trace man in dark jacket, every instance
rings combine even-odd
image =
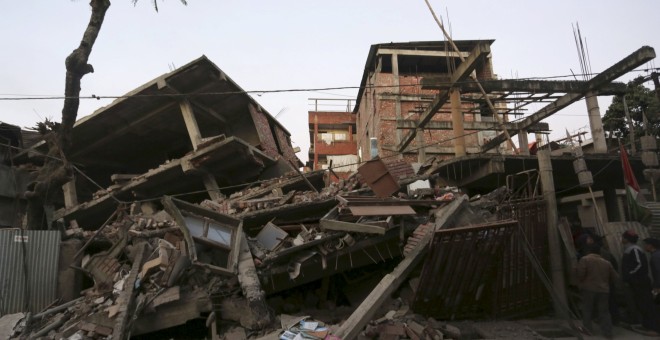
[[[584,328],[590,333],[593,333],[592,324],[592,318],[594,309],[596,310],[600,320],[599,324],[604,337],[608,339],[612,337],[612,322],[610,314],[609,305],[610,285],[618,279],[618,275],[609,261],[606,260],[599,254],[600,250],[597,245],[593,244],[585,248],[587,254],[580,259],[576,268],[576,275],[581,292],[583,305],[582,314]]]
[[[642,328],[634,328],[634,330],[646,335],[655,336],[660,336],[660,326],[656,321],[657,319],[652,301],[651,284],[648,271],[648,260],[643,250],[636,244],[639,238],[638,234],[633,230],[627,230],[622,235],[622,242],[624,249],[621,266],[621,272],[623,281],[630,286],[634,301],[637,308],[642,317]]]
[[[652,291],[655,299],[657,302],[658,298],[656,295],[660,295],[660,240],[653,238],[648,238],[643,240],[644,246],[646,251],[650,253],[651,256],[650,261],[650,268],[652,281]]]

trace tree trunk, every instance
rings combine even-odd
[[[36,180],[28,186],[28,190],[24,195],[28,199],[27,214],[27,229],[44,229],[44,207],[52,205],[54,199],[61,189],[61,186],[72,179],[72,169],[66,158],[72,145],[72,129],[77,117],[80,101],[81,79],[85,75],[94,71],[92,65],[88,64],[88,60],[103,23],[106,12],[110,5],[110,0],[91,0],[90,5],[92,10],[90,20],[79,45],[65,60],[66,71],[65,86],[65,97],[62,112],[61,124],[58,130],[45,138],[49,148],[48,155],[44,161],[44,165],[39,171]]]

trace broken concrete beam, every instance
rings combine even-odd
[[[386,299],[406,280],[408,276],[413,270],[423,259],[434,233],[428,233],[423,238],[408,255],[397,266],[392,272],[384,276],[378,285],[341,326],[335,334],[344,340],[351,340],[355,339],[365,326],[374,316]],[[436,221],[435,226],[436,230],[443,228],[449,223],[467,200],[467,196],[460,196],[455,200],[436,211]]]
[[[262,289],[257,273],[253,258],[251,253],[245,236],[241,235],[240,251],[238,254],[238,279],[244,295],[248,301],[249,309],[245,312],[253,315],[253,322],[249,325],[243,325],[250,329],[262,329],[272,322],[271,316],[267,307],[265,293]]]

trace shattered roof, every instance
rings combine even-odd
[[[234,135],[252,143],[248,132],[235,128],[252,121],[247,105],[251,104],[259,108],[271,124],[277,124],[287,135],[291,134],[235,82],[205,56],[203,56],[177,69],[155,78],[88,116],[79,119],[74,126],[73,133],[74,145],[72,149],[71,159],[76,162],[98,166],[124,164],[126,168],[147,170],[165,159],[178,158],[190,150],[190,140],[179,104],[181,100],[190,99],[195,110],[196,119],[203,136]]]

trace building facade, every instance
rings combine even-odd
[[[320,99],[313,99],[315,104],[313,110],[308,112],[308,117],[310,136],[310,143],[308,167],[314,170],[327,169],[331,165],[334,172],[340,177],[344,178],[357,169],[358,158],[356,136],[356,116],[350,111],[352,108],[352,100],[342,100],[346,105],[344,111],[334,111],[319,109],[318,101],[325,101],[337,102],[336,100]],[[337,105],[343,107],[345,105]]]
[[[427,89],[422,86],[422,79],[428,77],[450,81],[453,71],[460,67],[461,57],[444,41],[416,42],[376,44],[371,46],[366,63],[356,104],[353,112],[356,117],[356,135],[357,151],[363,161],[370,159],[372,154],[377,154],[371,149],[375,146],[380,157],[394,156],[405,159],[410,162],[424,162],[427,156],[447,158],[468,153],[480,152],[479,146],[496,135],[494,131],[477,131],[465,130],[461,133],[452,130],[452,119],[451,100],[434,112],[430,122],[421,129],[416,129],[414,139],[408,136],[426,110],[442,92],[449,90]],[[495,117],[480,94],[472,93],[461,94],[456,90],[457,106],[463,121],[495,121]],[[494,79],[491,54],[488,52],[486,56],[477,61],[474,70],[478,80]],[[493,40],[454,41],[463,58],[467,58],[477,45],[489,47]],[[456,151],[456,143],[463,143],[464,152],[461,154]],[[404,148],[400,147],[406,138],[413,140]]]

